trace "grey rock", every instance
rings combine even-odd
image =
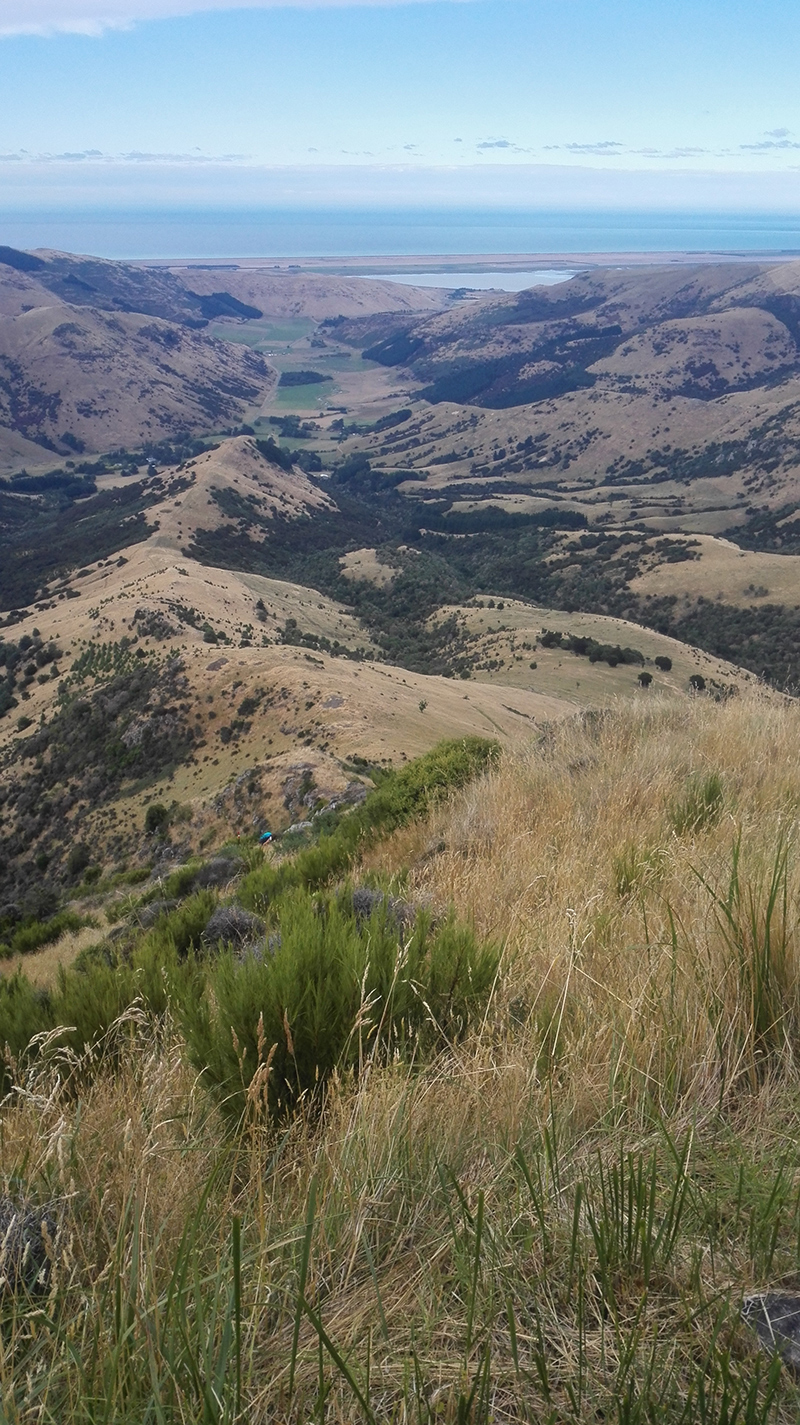
[[[183,868],[179,858],[179,851],[171,845],[165,845],[160,850],[153,863],[150,879],[151,881],[159,879],[163,875],[170,874],[175,870]]]
[[[361,781],[353,780],[348,784],[343,793],[340,794],[340,799],[343,803],[354,806],[359,805],[366,800],[368,793],[367,787]]]
[[[262,963],[267,957],[271,958],[281,946],[281,937],[279,933],[276,933],[242,945],[239,955],[240,962],[250,957]]]
[[[167,915],[177,908],[179,902],[174,899],[157,899],[140,908],[137,913],[138,924],[143,928],[147,929],[151,927],[163,916]]]
[[[380,890],[364,887],[357,887],[352,894],[352,906],[357,920],[368,920],[377,910],[386,909],[387,918],[394,922],[398,929],[405,929],[414,924],[416,909],[409,903],[388,895]]]
[[[211,859],[200,867],[195,877],[195,885],[205,888],[218,888],[224,886],[241,874],[243,867],[243,862],[239,857],[231,856],[218,856]]]
[[[58,1222],[53,1208],[16,1203],[6,1195],[0,1195],[0,1293],[19,1290],[34,1291],[45,1289],[49,1279],[52,1262],[52,1252],[57,1246]]]
[[[369,793],[365,785],[358,781],[351,781],[344,790],[334,794],[328,802],[324,810],[335,810],[345,807],[354,807],[363,803]]]
[[[202,937],[207,946],[214,946],[220,943],[229,944],[239,947],[264,940],[265,928],[260,918],[236,905],[218,907],[207,924]]]
[[[743,1319],[756,1333],[765,1349],[779,1354],[785,1363],[796,1375],[800,1375],[800,1295],[776,1292],[766,1292],[753,1295],[744,1300],[742,1311]]]
[[[289,835],[301,832],[311,828],[313,824],[310,820],[306,820],[291,824],[284,832],[283,835]]]

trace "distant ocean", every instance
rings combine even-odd
[[[46,247],[113,258],[276,259],[421,255],[548,254],[694,251],[706,253],[800,255],[800,214],[600,211],[575,212],[433,209],[311,210],[143,210],[59,209],[3,212],[0,207],[0,243],[27,249]]]

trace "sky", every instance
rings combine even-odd
[[[800,5],[790,0],[548,0],[417,0],[413,3],[216,3],[212,0],[0,0],[0,210],[52,203],[222,203],[363,201],[512,204],[737,207],[789,212],[800,209],[800,90],[795,69],[800,46]]]

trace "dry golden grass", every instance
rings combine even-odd
[[[270,1126],[253,1091],[246,1124],[231,1138],[185,1065],[179,1035],[132,1012],[96,1070],[48,1055],[2,1111],[2,1175],[66,1203],[70,1240],[47,1301],[50,1335],[20,1313],[0,1343],[0,1392],[6,1420],[89,1420],[101,1400],[104,1420],[472,1420],[756,1422],[797,1420],[799,1396],[790,1378],[772,1382],[737,1311],[747,1289],[795,1283],[800,1267],[800,1079],[800,872],[795,847],[800,801],[800,707],[753,695],[726,703],[644,700],[557,723],[421,825],[399,834],[370,856],[372,870],[409,866],[408,893],[455,908],[505,945],[502,973],[480,1031],[427,1064],[370,1062],[358,1082],[333,1083],[321,1118],[305,1110],[288,1126]],[[729,892],[735,846],[739,845],[738,895]],[[242,1233],[240,1289],[236,1270],[238,1219]]]
[[[731,1090],[744,1063],[738,1059],[736,1023],[748,1012],[730,962],[733,927],[711,894],[728,897],[734,845],[741,839],[739,929],[752,937],[747,896],[752,895],[756,930],[763,927],[769,883],[782,847],[789,848],[786,914],[778,904],[771,933],[782,937],[780,970],[793,1015],[798,987],[794,911],[800,896],[800,868],[795,855],[800,784],[796,753],[800,723],[797,705],[756,696],[720,704],[709,701],[638,700],[607,711],[559,722],[526,751],[507,755],[498,770],[471,787],[432,826],[411,828],[380,849],[375,859],[387,869],[398,855],[413,864],[413,889],[442,905],[452,901],[486,934],[505,938],[508,989],[536,1052],[543,1035],[580,1096],[590,1101],[621,1073],[628,1104],[670,1091],[675,1101],[691,1089],[693,1103],[716,1100],[723,1084]],[[721,779],[721,800],[701,826],[678,835],[679,805],[709,776]]]
[[[71,965],[82,950],[98,941],[102,933],[96,927],[87,926],[78,931],[65,933],[55,942],[25,956],[16,956],[0,961],[0,976],[11,975],[21,968],[32,983],[39,988],[49,988],[53,986],[57,978],[59,968]]]

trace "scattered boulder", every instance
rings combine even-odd
[[[202,888],[218,888],[224,886],[241,874],[243,867],[243,861],[237,856],[218,856],[212,858],[198,869],[195,878],[195,885]]]
[[[181,849],[169,844],[162,846],[153,862],[150,880],[154,881],[164,875],[171,874],[174,870],[181,869],[183,864],[180,859],[183,854]],[[152,855],[152,847],[147,847],[147,853]]]
[[[282,790],[284,805],[287,810],[298,809],[302,806],[310,807],[315,806],[319,799],[319,793],[316,787],[313,764],[307,762],[295,763],[288,768],[288,774],[282,785]]]
[[[312,828],[313,824],[310,820],[306,820],[294,823],[287,828],[286,829],[283,834],[285,836],[299,833]]]
[[[236,905],[219,906],[209,920],[203,934],[203,940],[207,946],[215,946],[221,943],[241,947],[263,939],[266,927],[259,917]]]
[[[800,1375],[800,1295],[780,1292],[765,1292],[745,1298],[742,1309],[743,1319],[756,1333],[764,1348],[773,1353],[777,1352],[794,1374]]]
[[[22,1289],[29,1292],[44,1289],[49,1279],[53,1253],[57,1241],[58,1225],[54,1210],[50,1207],[40,1207],[16,1203],[4,1194],[0,1198],[0,1293]]]

